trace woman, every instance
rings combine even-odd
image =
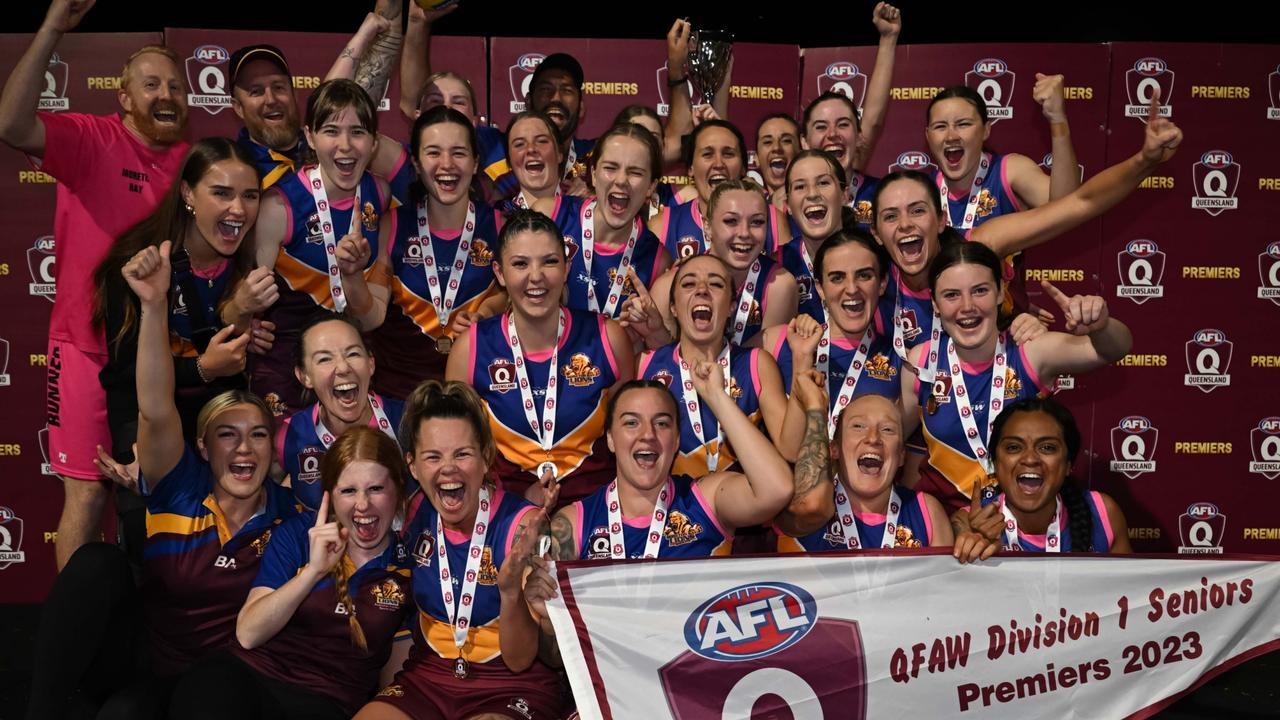
[[[693,183],[677,192],[680,204],[665,208],[660,215],[650,220],[649,227],[661,240],[673,258],[679,259],[708,251],[708,243],[704,233],[704,218],[709,216],[712,194],[723,182],[740,181],[746,177],[746,145],[741,130],[723,119],[703,120],[695,127],[689,138],[688,149],[683,159]],[[778,246],[790,239],[784,223],[779,222],[780,213],[766,205],[765,224],[765,252],[772,254]]]
[[[516,114],[509,123],[506,135],[506,151],[509,165],[518,182],[519,188],[513,197],[499,206],[505,215],[519,209],[531,209],[557,220],[561,214],[560,166],[564,159],[559,143],[556,125],[543,113],[530,110]]]
[[[648,131],[637,125],[627,123],[614,127],[598,140],[590,158],[590,183],[594,198],[563,197],[555,223],[568,244],[569,273],[566,306],[571,309],[598,312],[611,319],[618,319],[627,297],[635,294],[635,281],[648,286],[671,265],[670,256],[657,239],[643,224],[641,217],[653,192],[661,163],[658,146]]]
[[[800,152],[785,170],[785,191],[782,195],[789,210],[792,240],[781,247],[776,258],[797,279],[799,296],[799,311],[823,323],[826,319],[823,303],[814,288],[817,282],[812,259],[824,241],[841,229],[844,220],[843,201],[846,184],[844,170],[832,155],[822,150],[805,150]]]
[[[796,316],[798,293],[795,278],[773,258],[765,254],[769,208],[759,187],[750,181],[735,180],[722,182],[712,194],[708,207],[711,218],[709,252],[722,260],[731,270],[734,289],[735,307],[726,334],[732,343],[746,347],[760,347],[760,332],[763,328],[787,322]],[[633,301],[627,320],[645,339],[646,347],[655,348],[671,341],[669,328],[676,326],[670,300],[675,272],[669,271],[654,283],[651,298],[657,316],[650,321],[651,312],[643,300]]]
[[[403,514],[406,486],[400,449],[393,439],[373,428],[354,426],[338,437],[321,464],[323,494],[318,513],[305,513],[280,524],[266,548],[258,574],[236,621],[236,643],[198,663],[178,684],[170,708],[173,717],[204,719],[259,717],[320,719],[350,717],[378,687],[379,672],[392,656],[392,641],[412,608],[409,559],[395,532],[395,523]]]
[[[490,265],[501,217],[489,206],[473,198],[470,191],[476,171],[476,133],[464,115],[447,107],[437,105],[418,116],[411,133],[411,152],[417,179],[411,190],[412,201],[396,210],[396,240],[391,250],[391,297],[385,322],[370,335],[371,345],[381,364],[375,385],[381,393],[405,398],[423,379],[443,377],[448,353],[459,334],[474,320],[498,313],[507,302],[497,285]]]
[[[278,523],[296,514],[289,491],[265,480],[271,463],[271,412],[259,398],[240,390],[226,391],[205,404],[197,420],[195,449],[185,444],[174,396],[174,370],[168,325],[171,241],[141,250],[121,271],[139,302],[137,368],[138,406],[137,456],[148,513],[141,584],[136,588],[123,552],[100,543],[83,546],[66,565],[46,606],[34,669],[30,717],[61,717],[72,690],[86,683],[96,703],[115,692],[103,710],[103,717],[135,718],[160,716],[175,679],[203,655],[231,641],[237,614],[256,574],[264,546]],[[142,666],[134,664],[137,643],[144,643]]]
[[[881,180],[873,201],[875,220],[873,235],[888,251],[895,265],[879,309],[886,323],[894,328],[894,349],[905,358],[908,349],[928,340],[936,341],[940,332],[929,294],[929,267],[944,244],[963,241],[955,230],[946,227],[938,188],[928,176],[915,170],[892,173]],[[1110,209],[1126,197],[1155,167],[1174,156],[1183,134],[1170,120],[1158,116],[1158,97],[1153,97],[1147,120],[1143,146],[1138,153],[1102,171],[1069,195],[1036,208],[999,217],[975,227],[968,239],[986,246],[1002,258],[1042,243]],[[919,369],[921,377],[928,383],[938,363],[933,353]]]
[[[494,272],[510,299],[510,309],[501,315],[480,321],[459,338],[449,357],[446,377],[474,386],[485,401],[500,454],[494,468],[506,490],[542,501],[542,487],[536,481],[552,479],[560,483],[561,500],[572,500],[590,493],[609,479],[611,460],[604,442],[605,405],[609,389],[633,377],[633,352],[625,331],[617,323],[599,314],[565,308],[561,302],[567,277],[567,261],[562,233],[544,216],[531,210],[518,210],[504,225],[494,251]]]
[[[733,399],[739,410],[758,426],[763,422],[771,437],[778,437],[786,410],[787,402],[778,368],[773,358],[759,348],[747,349],[730,343],[723,333],[733,308],[732,273],[722,260],[713,255],[701,255],[684,260],[677,269],[671,290],[673,310],[678,330],[676,342],[645,353],[640,360],[636,376],[646,380],[657,380],[671,390],[686,421],[680,424],[679,446],[673,468],[674,474],[698,477],[738,466],[737,447],[730,447],[710,405],[700,403],[691,376],[692,369],[702,362],[718,363],[725,378],[723,392]]]
[[[235,143],[224,138],[208,138],[197,141],[189,150],[176,181],[154,212],[119,238],[95,272],[94,324],[105,329],[111,356],[100,377],[107,394],[107,411],[113,438],[112,456],[124,464],[132,463],[137,421],[136,360],[139,305],[120,271],[138,252],[171,238],[174,256],[187,259],[177,270],[177,283],[167,301],[179,413],[187,442],[195,442],[194,423],[201,406],[220,391],[246,386],[242,373],[251,333],[232,339],[230,330],[222,331],[221,310],[229,315],[250,314],[266,309],[277,295],[268,270],[253,271],[253,246],[243,242],[257,221],[259,201],[258,174],[251,158]]]
[[[660,149],[659,165],[653,176],[657,182],[651,196],[645,219],[645,223],[661,212],[662,208],[675,205],[681,202],[677,194],[677,186],[662,180],[662,171],[666,165],[666,150],[663,124],[658,115],[651,106],[635,104],[624,107],[614,118],[612,126],[631,124],[641,127],[650,133]],[[679,156],[678,149],[676,155],[677,160]]]
[[[305,134],[317,160],[275,185],[263,199],[256,237],[258,265],[275,268],[280,296],[267,315],[280,329],[273,349],[251,367],[253,386],[279,415],[289,415],[303,407],[302,388],[293,371],[300,327],[318,306],[351,313],[365,332],[375,329],[384,320],[388,298],[389,248],[394,231],[393,218],[387,211],[390,196],[386,182],[366,171],[377,146],[377,111],[365,91],[349,80],[334,80],[322,84],[308,99]]]
[[[785,177],[794,158],[800,150],[800,129],[795,119],[788,113],[780,112],[767,115],[761,122],[756,131],[756,156],[763,185],[773,206],[780,211],[787,209],[788,192],[786,189],[789,185]]]
[[[546,508],[536,508],[488,479],[497,450],[480,397],[467,383],[428,381],[417,388],[408,400],[400,434],[410,472],[425,490],[405,532],[413,562],[413,597],[418,609],[409,660],[388,685],[355,716],[361,720],[399,720],[405,718],[476,718],[557,717],[561,706],[558,677],[537,659],[538,625],[529,613],[522,586],[523,572],[541,528],[545,527]],[[512,707],[527,707],[528,711],[517,717]],[[547,499],[553,504],[556,493],[552,485]]]
[[[937,167],[933,176],[947,207],[946,221],[967,236],[972,229],[991,219],[1029,207],[1040,207],[1051,200],[1066,196],[1080,186],[1081,178],[1067,120],[1062,75],[1047,76],[1037,73],[1033,94],[1049,123],[1053,163],[1047,176],[1034,161],[1021,154],[994,154],[983,149],[991,131],[986,104],[981,95],[965,85],[946,88],[931,100],[926,112],[926,140]],[[1006,260],[1005,280],[1009,288],[1006,312],[1028,308],[1022,255],[1018,254]]]
[[[479,189],[479,197],[492,207],[514,193],[519,187],[507,164],[505,142],[501,131],[486,124],[478,113],[474,89],[466,78],[452,71],[440,71],[427,76],[424,82],[416,87],[409,105],[402,104],[401,109],[412,108],[403,115],[412,124],[418,116],[436,107],[444,106],[460,112],[475,129],[477,170],[474,182]],[[413,72],[406,67],[414,63],[406,61],[412,56],[410,38],[420,24],[413,21],[415,15],[423,12],[420,6],[410,6],[410,21],[407,25],[401,65],[402,88],[407,76]],[[422,52],[422,60],[426,60],[426,53]],[[402,90],[402,98],[407,92]]]
[[[288,476],[295,500],[314,513],[322,501],[322,461],[335,440],[349,428],[363,426],[379,430],[393,440],[403,411],[403,403],[393,398],[384,397],[372,391],[371,383],[375,368],[374,357],[366,348],[358,326],[349,317],[323,310],[317,312],[300,330],[296,371],[299,381],[316,400],[314,404],[294,414],[285,421],[277,438],[278,461]]]
[[[840,412],[857,394],[876,393],[897,401],[900,385],[901,361],[893,351],[890,336],[877,324],[876,303],[886,284],[888,257],[868,234],[856,229],[837,231],[819,247],[815,260],[815,271],[821,280],[817,290],[825,306],[826,324],[802,314],[790,323],[769,328],[763,333],[763,346],[776,357],[787,391],[791,396],[781,432],[773,435],[783,456],[792,462],[797,456],[804,431],[804,411],[792,390],[797,379],[815,369],[824,379],[824,387],[829,398],[828,437],[834,437]]]
[[[931,342],[913,350],[915,367],[923,367],[928,354],[940,357],[933,382],[921,382],[911,365],[904,365],[901,375],[905,422],[913,430],[924,408],[922,424],[928,452],[918,488],[925,489],[955,508],[963,507],[991,474],[989,445],[990,429],[1005,402],[1034,397],[1046,388],[1040,379],[1064,373],[1085,373],[1121,359],[1132,346],[1132,337],[1126,325],[1109,317],[1105,301],[1099,296],[1068,297],[1046,282],[1042,285],[1063,311],[1068,332],[1048,332],[1020,345],[996,326],[1002,278],[1000,258],[981,243],[957,243],[945,247],[930,267],[930,284],[942,331],[937,346]]]
[[[776,520],[779,552],[815,552],[864,549],[909,549],[952,545],[953,533],[942,505],[931,495],[893,483],[906,456],[901,411],[896,400],[872,392],[858,396],[838,413],[835,437],[828,438],[828,401],[819,374],[812,371],[797,377],[794,388],[807,417],[805,438],[796,467],[796,493],[787,510]],[[828,457],[837,464],[838,472],[832,489]]]
[[[994,458],[999,494],[983,495],[983,513],[996,509],[996,517],[1002,517],[999,535],[990,542],[1006,550],[1033,552],[1092,552],[1118,554],[1132,553],[1125,516],[1112,497],[1096,491],[1084,492],[1069,474],[1081,447],[1081,436],[1071,412],[1053,398],[1019,400],[1005,407],[992,427],[990,444]]]

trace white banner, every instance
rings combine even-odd
[[[1280,646],[1280,562],[1224,556],[1200,559],[1079,555],[998,557],[981,564],[961,566],[942,550],[910,555],[874,552],[680,560],[562,563],[557,570],[561,593],[548,605],[582,718],[710,720],[787,716],[800,720],[894,717],[1095,718],[1151,715],[1209,675]]]

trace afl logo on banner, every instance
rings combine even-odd
[[[65,111],[70,109],[70,104],[66,96],[69,79],[69,65],[62,61],[57,53],[53,53],[44,74],[44,86],[38,99],[37,109],[41,111]]]
[[[523,112],[526,108],[526,99],[529,93],[533,72],[546,56],[540,53],[528,53],[519,57],[515,63],[509,69],[509,81],[512,97],[510,104],[510,113],[516,113]]]
[[[1128,298],[1141,305],[1151,298],[1163,298],[1163,288],[1161,284],[1166,258],[1165,253],[1159,249],[1155,241],[1144,239],[1136,239],[1129,242],[1118,255],[1118,264],[1119,280],[1116,291],[1118,297]]]
[[[231,98],[227,90],[230,56],[225,48],[215,45],[204,45],[196,48],[186,62],[188,85],[192,90],[188,95],[188,104],[193,107],[201,107],[214,116],[231,105]]]
[[[1253,461],[1249,465],[1250,472],[1261,474],[1268,479],[1275,480],[1280,474],[1280,417],[1271,416],[1264,419],[1251,431],[1250,440]]]
[[[0,506],[0,570],[4,570],[13,564],[25,562],[25,553],[22,548],[24,522],[10,508]]]
[[[1193,178],[1195,194],[1191,202],[1192,208],[1204,210],[1214,217],[1226,210],[1238,209],[1238,200],[1235,195],[1240,175],[1240,165],[1234,161],[1230,153],[1222,150],[1210,150],[1203,155],[1200,161],[1193,165]]]
[[[1180,542],[1178,554],[1223,554],[1221,544],[1225,534],[1226,517],[1215,504],[1207,502],[1198,502],[1189,506],[1186,512],[1179,517],[1178,525]]]
[[[1111,444],[1113,459],[1110,463],[1111,472],[1119,472],[1134,480],[1142,474],[1156,471],[1156,464],[1154,459],[1158,438],[1158,430],[1147,418],[1140,416],[1127,416],[1120,421],[1116,427],[1111,430]]]
[[[965,85],[977,92],[982,98],[987,106],[988,120],[993,123],[1001,119],[1013,119],[1012,103],[1016,74],[1010,70],[1006,62],[995,58],[986,58],[976,62],[971,70],[965,74]]]
[[[1269,244],[1258,257],[1260,283],[1257,292],[1258,299],[1268,299],[1276,305],[1280,305],[1280,241],[1274,241]]]
[[[837,61],[828,65],[823,73],[817,77],[817,86],[819,95],[828,92],[834,92],[842,94],[849,98],[857,106],[860,117],[868,78],[854,63],[846,61]]]
[[[816,603],[812,595],[800,587],[785,583],[775,582],[739,586],[720,593],[699,606],[686,621],[684,635],[689,648],[699,655],[712,660],[731,662],[762,658],[781,651],[799,642],[812,628],[817,618]]]
[[[1138,118],[1145,124],[1151,101],[1158,89],[1160,102],[1158,113],[1160,117],[1172,117],[1172,102],[1174,83],[1174,73],[1162,59],[1154,57],[1145,57],[1136,61],[1133,68],[1126,71],[1125,82],[1128,101],[1124,109],[1124,116]]]
[[[896,172],[906,170],[915,170],[930,173],[934,173],[938,170],[937,166],[932,161],[931,156],[924,152],[918,151],[907,151],[900,154],[897,158],[894,163],[889,166],[888,172]]]
[[[1192,339],[1186,343],[1186,358],[1188,374],[1184,376],[1184,385],[1198,388],[1207,393],[1217,388],[1230,385],[1229,365],[1231,360],[1233,343],[1229,342],[1223,331],[1215,329],[1202,329],[1195,333]]]
[[[31,282],[29,286],[29,293],[34,296],[41,296],[53,303],[56,294],[55,249],[55,241],[52,235],[38,237],[34,242],[33,247],[27,250],[27,256]]]

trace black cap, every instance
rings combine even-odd
[[[530,84],[530,88],[536,86],[540,75],[545,71],[558,70],[566,72],[573,80],[576,86],[581,89],[584,83],[584,73],[581,65],[573,56],[563,53],[555,53],[545,57],[534,70]]]
[[[273,64],[282,71],[285,75],[292,76],[283,52],[273,45],[263,44],[257,44],[243,47],[237,50],[231,55],[229,68],[233,87],[237,84],[238,76],[241,69],[246,63],[256,60],[264,60]]]

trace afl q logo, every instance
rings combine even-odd
[[[1016,74],[1010,70],[1006,62],[996,58],[986,58],[976,62],[971,70],[965,74],[965,85],[979,94],[987,106],[988,121],[992,123],[1002,119],[1013,119],[1012,101]]]
[[[1238,200],[1235,196],[1242,169],[1229,152],[1222,150],[1210,150],[1202,155],[1201,160],[1193,165],[1193,179],[1195,194],[1191,201],[1192,209],[1203,209],[1212,216],[1217,216],[1225,210],[1233,210],[1238,208]]]
[[[725,591],[706,601],[691,614],[685,625],[685,640],[691,650],[707,659],[730,662],[766,657],[798,643],[812,627],[817,613],[815,600],[806,590],[793,585],[777,582],[735,587]]]
[[[910,170],[915,170],[929,173],[937,172],[937,166],[932,161],[931,156],[924,152],[918,151],[907,151],[900,154],[892,164],[888,168],[889,173]]]
[[[227,91],[230,55],[225,48],[215,45],[203,45],[196,48],[185,62],[188,86],[194,91],[188,94],[188,105],[202,108],[211,114],[216,115],[231,105],[231,97]]]
[[[69,78],[69,66],[61,60],[57,53],[52,53],[44,74],[44,86],[38,99],[37,109],[41,111],[65,111],[70,109],[70,104],[66,96]]]
[[[1207,502],[1198,502],[1189,506],[1186,512],[1179,517],[1178,523],[1180,542],[1178,554],[1223,554],[1221,544],[1225,534],[1226,517],[1215,504]]]
[[[1110,463],[1111,472],[1119,472],[1134,480],[1141,475],[1156,470],[1156,463],[1154,459],[1158,438],[1158,430],[1147,418],[1137,415],[1124,417],[1111,432],[1111,444],[1113,459]]]
[[[1141,305],[1149,299],[1163,297],[1162,279],[1167,257],[1154,241],[1145,239],[1136,239],[1129,242],[1118,255],[1118,265],[1119,281],[1116,290],[1118,297],[1131,299],[1137,304]]]
[[[1268,479],[1273,480],[1280,476],[1280,417],[1272,416],[1259,421],[1258,426],[1251,430],[1250,445],[1253,459],[1250,465],[1250,472],[1260,474]]]
[[[503,394],[516,388],[516,374],[514,362],[504,359],[497,359],[490,363],[488,370],[491,391]]]
[[[1196,332],[1186,344],[1185,354],[1187,366],[1187,373],[1184,377],[1184,385],[1191,387],[1197,387],[1207,393],[1217,388],[1230,385],[1230,376],[1228,372],[1232,354],[1233,343],[1229,341],[1223,331],[1216,329],[1203,329]]]
[[[0,506],[0,570],[4,570],[13,564],[25,562],[25,553],[22,549],[23,531],[24,524],[22,519],[16,516],[13,510],[7,507]]]
[[[1270,242],[1258,258],[1260,284],[1257,290],[1257,298],[1266,299],[1280,307],[1280,241]]]
[[[1149,106],[1156,92],[1159,91],[1160,105],[1158,111],[1160,117],[1172,117],[1172,102],[1174,83],[1174,73],[1163,59],[1152,57],[1145,57],[1137,60],[1132,68],[1126,71],[1125,82],[1128,101],[1124,109],[1124,116],[1140,119],[1144,124],[1149,113]]]
[[[829,92],[839,93],[849,98],[857,108],[860,117],[868,79],[853,62],[846,61],[837,61],[829,64],[817,79],[817,86],[819,95]]]
[[[538,53],[527,53],[519,57],[509,69],[509,81],[512,97],[510,104],[510,113],[517,113],[522,112],[527,109],[526,101],[531,89],[532,76],[538,65],[545,59],[545,55]]]
[[[27,250],[28,265],[31,278],[29,293],[33,296],[40,296],[54,303],[56,291],[55,252],[55,241],[52,235],[37,237],[32,248]]]

